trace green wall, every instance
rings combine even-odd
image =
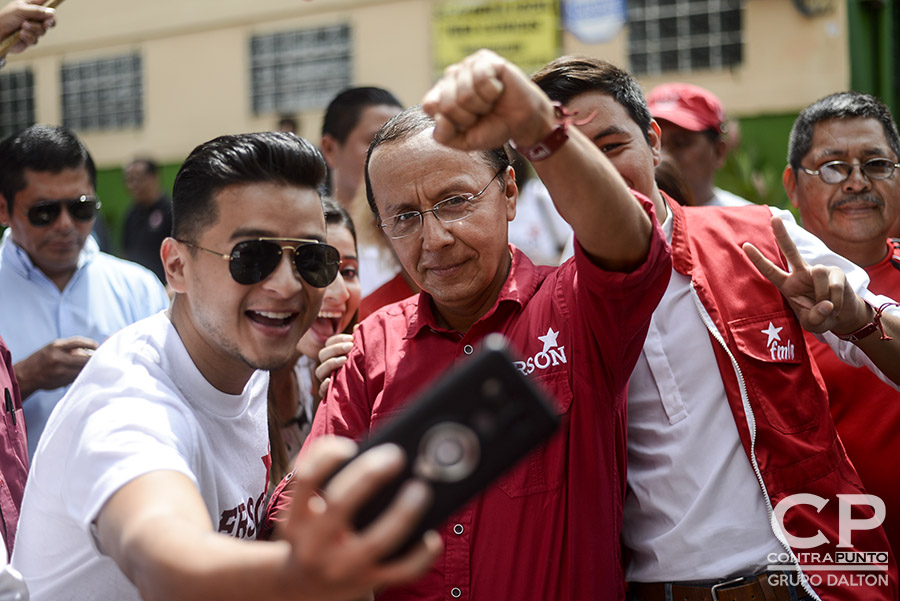
[[[879,97],[897,115],[897,101],[900,96],[900,79],[898,75],[897,46],[896,35],[900,18],[900,7],[895,0],[847,0],[850,63],[851,67],[851,88],[856,91],[868,93]]]
[[[102,204],[101,214],[106,222],[110,237],[113,252],[118,254],[121,249],[120,243],[122,223],[126,214],[131,201],[124,184],[122,168],[98,169],[97,192]],[[171,195],[172,186],[180,164],[160,165],[163,191]]]

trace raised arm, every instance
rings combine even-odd
[[[15,53],[22,52],[28,47],[37,43],[39,38],[51,27],[55,24],[55,9],[43,7],[45,0],[12,0],[0,9],[0,40],[4,40],[11,35],[18,34],[18,38],[9,51]],[[0,59],[4,56],[6,52],[0,51]]]
[[[423,102],[424,110],[436,118],[435,139],[449,146],[469,150],[497,147],[511,140],[520,150],[551,139],[561,122],[551,101],[519,68],[492,52],[482,50],[446,70],[445,74],[426,95]],[[533,162],[536,172],[545,184],[560,214],[571,224],[582,247],[597,264],[610,271],[631,271],[643,262],[649,250],[651,221],[641,204],[629,191],[618,173],[595,145],[572,126],[565,131],[568,138],[547,157]]]
[[[394,561],[382,563],[378,560],[401,542],[425,507],[428,491],[423,483],[414,483],[403,491],[391,508],[363,532],[356,532],[350,526],[353,514],[375,490],[403,466],[402,452],[394,446],[379,447],[361,456],[331,480],[321,495],[316,493],[327,476],[352,455],[356,446],[347,439],[326,438],[314,443],[293,476],[294,500],[278,542],[246,541],[215,533],[205,505],[192,481],[181,473],[170,471],[151,472],[126,484],[108,500],[96,519],[100,547],[138,588],[143,599],[172,601],[193,599],[242,600],[248,599],[355,600],[365,598],[377,587],[409,581],[422,574],[440,553],[440,537],[432,532],[410,553]]]

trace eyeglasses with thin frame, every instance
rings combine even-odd
[[[473,213],[476,207],[476,202],[487,190],[494,181],[507,170],[508,166],[504,166],[496,173],[482,190],[476,194],[460,194],[441,201],[435,204],[432,209],[421,211],[410,211],[395,215],[383,220],[379,226],[393,239],[401,239],[416,233],[422,227],[425,214],[431,213],[440,221],[446,223],[458,222],[467,218]]]
[[[238,242],[233,248],[230,254],[223,254],[183,240],[178,240],[186,245],[229,261],[230,274],[237,283],[244,285],[252,285],[263,281],[276,270],[286,249],[292,253],[294,267],[301,278],[315,288],[325,288],[336,278],[341,261],[339,251],[332,246],[313,239],[300,239],[263,237],[255,239]]]
[[[97,197],[92,195],[83,195],[75,199],[57,200],[36,203],[27,210],[26,215],[30,224],[36,227],[45,227],[54,223],[60,217],[64,205],[72,218],[77,221],[84,222],[92,221],[99,211],[101,204]]]
[[[824,163],[814,170],[800,166],[802,170],[810,175],[818,175],[821,180],[828,184],[837,184],[843,182],[849,178],[854,168],[858,167],[863,175],[872,180],[884,180],[890,178],[896,168],[900,167],[900,163],[895,162],[887,158],[877,157],[868,160],[862,163],[852,163],[837,160]]]

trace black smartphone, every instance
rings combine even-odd
[[[357,513],[355,521],[356,528],[362,529],[384,511],[407,478],[423,479],[433,490],[433,502],[407,540],[389,557],[395,557],[407,551],[429,529],[440,526],[458,509],[530,451],[548,438],[558,427],[559,417],[543,393],[536,388],[514,367],[505,338],[497,333],[483,339],[482,348],[466,361],[437,380],[396,418],[381,428],[360,445],[360,453],[379,444],[393,443],[404,449],[408,460],[404,472],[383,489]]]

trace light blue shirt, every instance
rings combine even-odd
[[[81,336],[101,342],[123,327],[167,308],[170,302],[164,288],[153,273],[139,265],[102,253],[92,237],[88,238],[79,256],[75,273],[62,291],[33,263],[26,252],[12,241],[8,228],[0,243],[0,334],[6,342],[15,364],[56,339]],[[32,456],[49,415],[68,387],[62,387],[52,390],[39,390],[22,400],[27,430],[29,456]]]

